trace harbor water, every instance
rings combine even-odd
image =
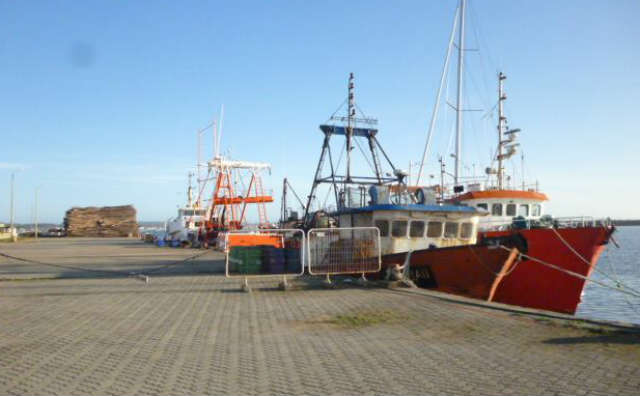
[[[615,283],[611,279],[617,280],[622,284],[627,286],[637,292],[640,291],[640,226],[619,226],[614,234],[614,238],[620,248],[609,242],[598,263],[597,268],[591,279],[609,284],[615,287]],[[606,288],[593,282],[588,282],[583,295],[582,301],[575,315],[586,318],[610,320],[640,324],[640,298],[624,294],[612,289]]]

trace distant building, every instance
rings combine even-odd
[[[0,240],[9,240],[13,237],[11,236],[17,237],[17,233],[15,228],[12,229],[9,225],[6,225],[2,223],[0,223]]]

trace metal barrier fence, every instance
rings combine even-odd
[[[225,273],[227,277],[242,277],[242,278],[276,276],[298,276],[304,274],[305,236],[303,230],[293,229],[270,229],[257,232],[235,232],[227,233],[225,237],[226,254]]]
[[[352,228],[332,228],[312,229],[307,232],[307,262],[309,273],[313,275],[352,274],[376,272],[381,271],[381,249],[379,228],[373,227],[354,227]]]

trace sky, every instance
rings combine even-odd
[[[355,73],[357,104],[368,116],[379,119],[379,140],[397,167],[406,169],[422,155],[457,1],[252,1],[218,2],[42,1],[20,2],[1,0],[0,5],[0,223],[9,219],[10,175],[15,172],[16,222],[32,222],[36,189],[39,193],[39,221],[61,223],[65,211],[73,206],[134,205],[141,221],[161,221],[175,215],[176,207],[186,202],[187,173],[196,165],[197,131],[212,122],[224,104],[222,150],[234,158],[272,163],[272,171],[264,174],[264,182],[277,199],[267,210],[274,221],[279,215],[282,180],[286,175],[300,196],[307,196],[321,149],[322,135],[318,128],[345,99],[348,73]],[[546,211],[558,216],[592,215],[597,217],[640,218],[638,168],[640,104],[640,1],[527,1],[468,0],[464,93],[465,111],[462,156],[466,174],[479,173],[489,164],[495,144],[496,73],[506,72],[506,113],[510,126],[523,129],[519,137],[525,160],[510,161],[514,181],[534,182],[551,198]],[[455,103],[455,82],[448,83],[428,159],[427,174],[437,174],[437,156],[448,158],[447,170],[454,168],[450,158],[454,115],[445,102]],[[204,133],[203,153],[212,156],[212,134]]]

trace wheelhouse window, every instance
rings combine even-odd
[[[472,237],[473,233],[473,223],[467,222],[466,223],[462,223],[461,227],[460,238],[465,239],[469,239]]]
[[[443,223],[441,222],[433,222],[433,221],[428,223],[427,230],[427,237],[432,238],[439,238],[442,236],[443,228]]]
[[[407,233],[408,221],[404,220],[397,220],[392,222],[392,236],[395,237],[406,237]]]
[[[488,204],[486,203],[478,203],[476,206],[481,209],[488,210]]]
[[[457,238],[458,234],[458,232],[459,224],[454,222],[446,222],[445,225],[444,237],[447,238]]]
[[[535,217],[537,217],[541,215],[541,205],[537,204],[533,204],[531,208],[531,215]]]
[[[495,203],[492,205],[492,209],[491,214],[494,216],[502,216],[503,211],[503,207],[501,203]]]
[[[421,238],[424,236],[424,232],[425,226],[424,221],[412,221],[411,220],[409,233],[411,238]]]
[[[522,204],[519,206],[518,215],[524,217],[528,217],[529,215],[529,205],[527,204]]]
[[[506,207],[506,215],[509,216],[515,216],[516,214],[516,204],[507,204]]]
[[[376,227],[380,230],[380,237],[388,237],[389,235],[389,221],[387,220],[375,220],[374,225]]]

